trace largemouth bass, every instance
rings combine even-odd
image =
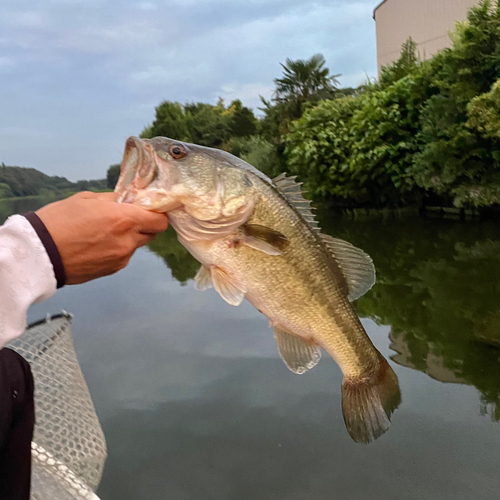
[[[202,265],[194,280],[196,288],[203,290],[212,285],[226,302],[237,307],[245,298],[270,320],[281,357],[292,372],[301,374],[315,366],[321,358],[321,347],[336,361],[343,373],[342,394],[342,411],[347,430],[354,441],[368,443],[388,430],[391,415],[401,401],[397,377],[385,359],[374,347],[350,303],[371,288],[375,281],[375,268],[369,256],[349,243],[321,234],[309,203],[302,195],[300,186],[294,179],[283,174],[272,180],[250,165],[226,152],[164,138],[142,139],[132,137],[127,140],[117,188],[120,202],[133,203],[146,209],[167,213],[180,241]]]

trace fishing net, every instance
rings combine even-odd
[[[93,493],[100,481],[106,457],[106,442],[74,350],[71,332],[71,315],[64,313],[30,325],[21,336],[8,346],[20,354],[30,363],[35,383],[35,400],[36,420],[32,445],[32,500],[94,500],[99,498]]]

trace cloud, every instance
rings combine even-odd
[[[273,17],[251,18],[237,25],[228,24],[216,25],[211,29],[176,38],[169,35],[163,46],[141,55],[143,62],[137,62],[142,68],[129,74],[129,81],[132,86],[137,85],[142,93],[147,88],[181,85],[197,93],[204,87],[211,86],[216,87],[212,92],[220,95],[226,85],[249,85],[248,79],[254,85],[272,86],[273,76],[278,76],[280,70],[279,63],[288,57],[305,58],[316,52],[323,52],[329,62],[334,59],[342,61],[342,45],[332,43],[333,38],[349,40],[349,32],[354,24],[370,16],[371,6],[358,3],[327,8],[314,4],[298,5]],[[267,73],[267,82],[253,83],[257,75],[261,77]],[[373,71],[374,62],[356,70]],[[259,99],[257,94],[248,98],[254,102]],[[355,47],[358,53],[367,49]],[[349,53],[349,60],[352,64],[353,53]],[[350,65],[345,59],[345,67]]]
[[[45,2],[19,0],[3,6],[0,21],[0,74],[10,74],[0,80],[0,104],[2,111],[2,126],[38,128],[52,135],[33,142],[36,154],[29,145],[20,148],[21,139],[14,141],[0,137],[1,161],[37,167],[52,174],[65,175],[71,178],[102,177],[108,165],[119,161],[125,137],[139,133],[153,118],[155,105],[164,100],[216,102],[219,95],[228,101],[239,98],[244,104],[255,108],[260,105],[259,94],[269,98],[273,89],[273,79],[281,74],[280,62],[290,59],[307,58],[316,53],[323,53],[333,74],[342,73],[341,85],[353,86],[376,74],[375,35],[372,11],[377,2],[372,0],[245,0],[158,0],[146,1],[114,0],[53,0]]]
[[[45,17],[42,13],[34,11],[13,11],[15,12],[7,13],[9,12],[3,14],[3,23],[9,26],[17,28],[26,28],[30,29],[35,28],[40,28],[45,26],[46,22]]]
[[[252,107],[256,112],[258,107],[262,106],[260,95],[266,99],[269,99],[272,95],[274,87],[270,85],[266,85],[259,82],[244,84],[237,82],[227,84],[222,85],[219,92],[212,98],[221,97],[226,101],[230,102],[238,99],[245,103],[246,105]]]
[[[113,56],[118,54],[122,55],[125,50],[130,50],[137,51],[146,48],[154,47],[161,43],[162,39],[160,30],[150,25],[144,21],[131,21],[131,22],[113,25],[103,26],[91,26],[82,28],[78,30],[68,30],[59,37],[55,43],[56,47],[65,51],[72,50],[84,53],[105,53]]]
[[[13,59],[8,57],[2,57],[4,56],[0,57],[0,73],[8,73],[15,65],[15,63]]]
[[[140,2],[137,4],[137,8],[141,10],[148,11],[156,10],[158,9],[158,5],[154,3],[150,2]]]

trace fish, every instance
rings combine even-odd
[[[225,151],[187,143],[164,137],[145,139],[130,137],[126,142],[117,189],[119,203],[132,203],[145,209],[167,214],[180,242],[202,264],[195,277],[195,286],[199,291],[213,287],[228,304],[238,306],[245,298],[269,319],[281,358],[292,373],[303,374],[319,363],[322,349],[333,358],[342,371],[342,412],[347,431],[355,442],[368,444],[388,431],[392,414],[402,401],[397,376],[387,361],[372,344],[351,303],[370,290],[375,282],[375,268],[372,260],[365,252],[348,242],[321,233],[309,201],[303,196],[301,184],[285,173],[272,180],[253,166]]]

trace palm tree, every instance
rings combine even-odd
[[[302,114],[304,102],[316,102],[323,99],[333,98],[338,90],[338,75],[329,76],[329,69],[324,66],[326,62],[324,58],[321,54],[316,54],[307,60],[298,60],[294,61],[287,59],[285,64],[281,64],[284,71],[283,77],[275,79],[276,88],[274,98],[274,102],[286,105],[291,120],[298,119]]]

